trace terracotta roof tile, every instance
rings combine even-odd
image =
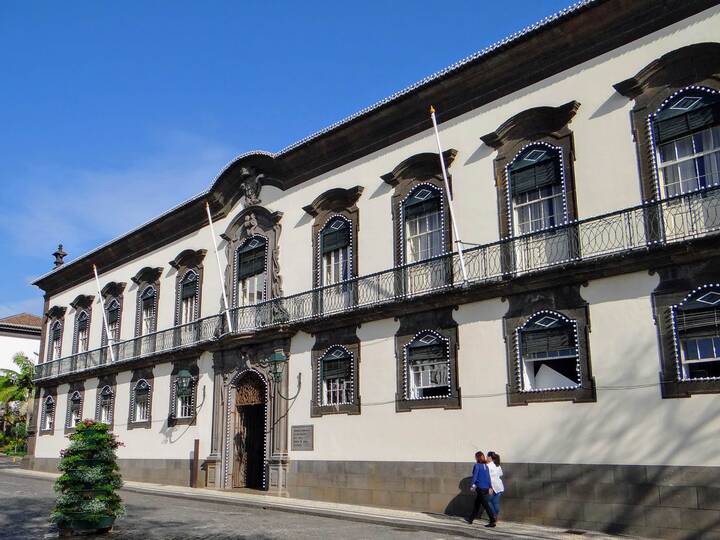
[[[26,313],[22,313],[20,314],[12,315],[4,318],[0,318],[0,324],[8,324],[31,327],[35,327],[40,328],[42,324],[42,318],[38,316]]]

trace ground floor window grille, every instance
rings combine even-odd
[[[576,326],[574,322],[559,314],[551,312],[543,312],[532,317],[517,331],[522,377],[522,389],[526,391],[571,389],[580,386],[579,355],[578,351]]]
[[[71,396],[69,402],[69,408],[68,423],[67,427],[75,427],[82,419],[82,399],[80,393],[76,391]]]
[[[442,398],[450,395],[450,365],[448,345],[448,341],[433,332],[426,332],[417,336],[406,346],[405,350],[407,365],[407,399],[415,399]]]
[[[136,385],[134,392],[134,422],[144,422],[149,420],[150,410],[150,386],[145,380],[141,380]]]
[[[53,430],[54,424],[54,418],[55,404],[54,400],[52,396],[48,396],[45,400],[43,412],[42,425],[42,429],[45,431],[49,431]]]
[[[99,404],[99,421],[106,424],[112,424],[112,416],[113,394],[109,386],[105,386],[100,393]]]
[[[322,405],[338,405],[352,403],[353,397],[352,356],[348,351],[341,347],[332,347],[320,360],[320,368],[322,385],[321,390]]]
[[[720,378],[720,287],[716,290],[704,288],[689,297],[679,305],[674,307],[676,340],[679,346],[679,375],[682,380],[709,379]]]

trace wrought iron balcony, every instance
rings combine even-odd
[[[294,295],[273,299],[251,306],[235,307],[229,311],[233,334],[247,334],[261,330],[319,319],[364,308],[370,308],[465,286],[478,286],[543,271],[553,267],[570,267],[579,263],[624,255],[715,234],[720,231],[720,186],[565,224],[548,229],[464,250],[467,284],[463,280],[459,257],[457,252],[318,288]],[[224,312],[194,322],[114,344],[113,348],[115,363],[191,347],[218,339],[229,332]],[[61,375],[93,369],[111,362],[107,346],[102,348],[41,364],[36,367],[36,380],[53,378]]]

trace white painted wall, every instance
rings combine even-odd
[[[16,353],[22,353],[31,361],[36,364],[38,361],[38,356],[40,341],[39,337],[34,338],[10,333],[0,332],[0,369],[7,369],[18,370],[17,365],[12,361]]]
[[[289,425],[315,425],[315,450],[290,452],[291,460],[469,461],[476,450],[496,450],[508,462],[624,464],[720,465],[716,442],[720,424],[720,399],[712,395],[696,395],[688,399],[662,399],[658,385],[660,365],[656,329],[653,323],[650,294],[657,284],[657,277],[639,273],[591,282],[581,293],[590,304],[590,345],[592,369],[598,388],[596,403],[549,402],[513,407],[506,406],[507,367],[501,320],[508,306],[498,299],[461,306],[453,315],[459,326],[458,366],[463,408],[459,410],[434,409],[395,413],[396,372],[394,336],[399,324],[390,319],[363,324],[358,333],[361,343],[360,380],[361,414],[310,417],[311,379],[310,349],[313,341],[305,334],[293,339],[290,376],[292,396],[298,373],[302,373],[302,391],[290,411]],[[625,390],[619,387],[640,386]]]
[[[120,459],[191,459],[194,446],[194,439],[200,439],[200,458],[209,455],[212,420],[213,379],[211,353],[204,353],[198,361],[199,377],[197,398],[198,416],[195,426],[167,426],[170,403],[170,387],[172,363],[158,364],[153,370],[151,424],[149,429],[127,429],[131,384],[130,386],[131,371],[125,371],[118,374],[116,384],[113,431],[125,446],[119,448],[117,454]],[[64,434],[64,429],[67,410],[67,393],[69,386],[65,384],[58,387],[58,397],[56,402],[55,429],[53,435],[37,435],[35,456],[39,458],[58,458],[60,450],[66,447],[69,441]],[[85,391],[83,405],[83,418],[94,418],[96,403],[98,379],[92,378],[85,381]]]

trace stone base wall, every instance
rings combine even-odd
[[[505,491],[501,501],[501,519],[528,522],[572,529],[584,529],[655,538],[720,540],[720,467],[625,466],[517,463],[503,464]],[[291,497],[459,515],[469,514],[474,496],[469,488],[472,463],[372,462],[292,461],[288,472],[288,492]]]
[[[191,477],[192,460],[170,459],[117,459],[123,480],[182,486],[190,487]],[[58,473],[59,458],[44,458],[28,457],[23,460],[23,468],[40,471]],[[201,471],[199,478],[201,487],[204,483],[205,473]]]

